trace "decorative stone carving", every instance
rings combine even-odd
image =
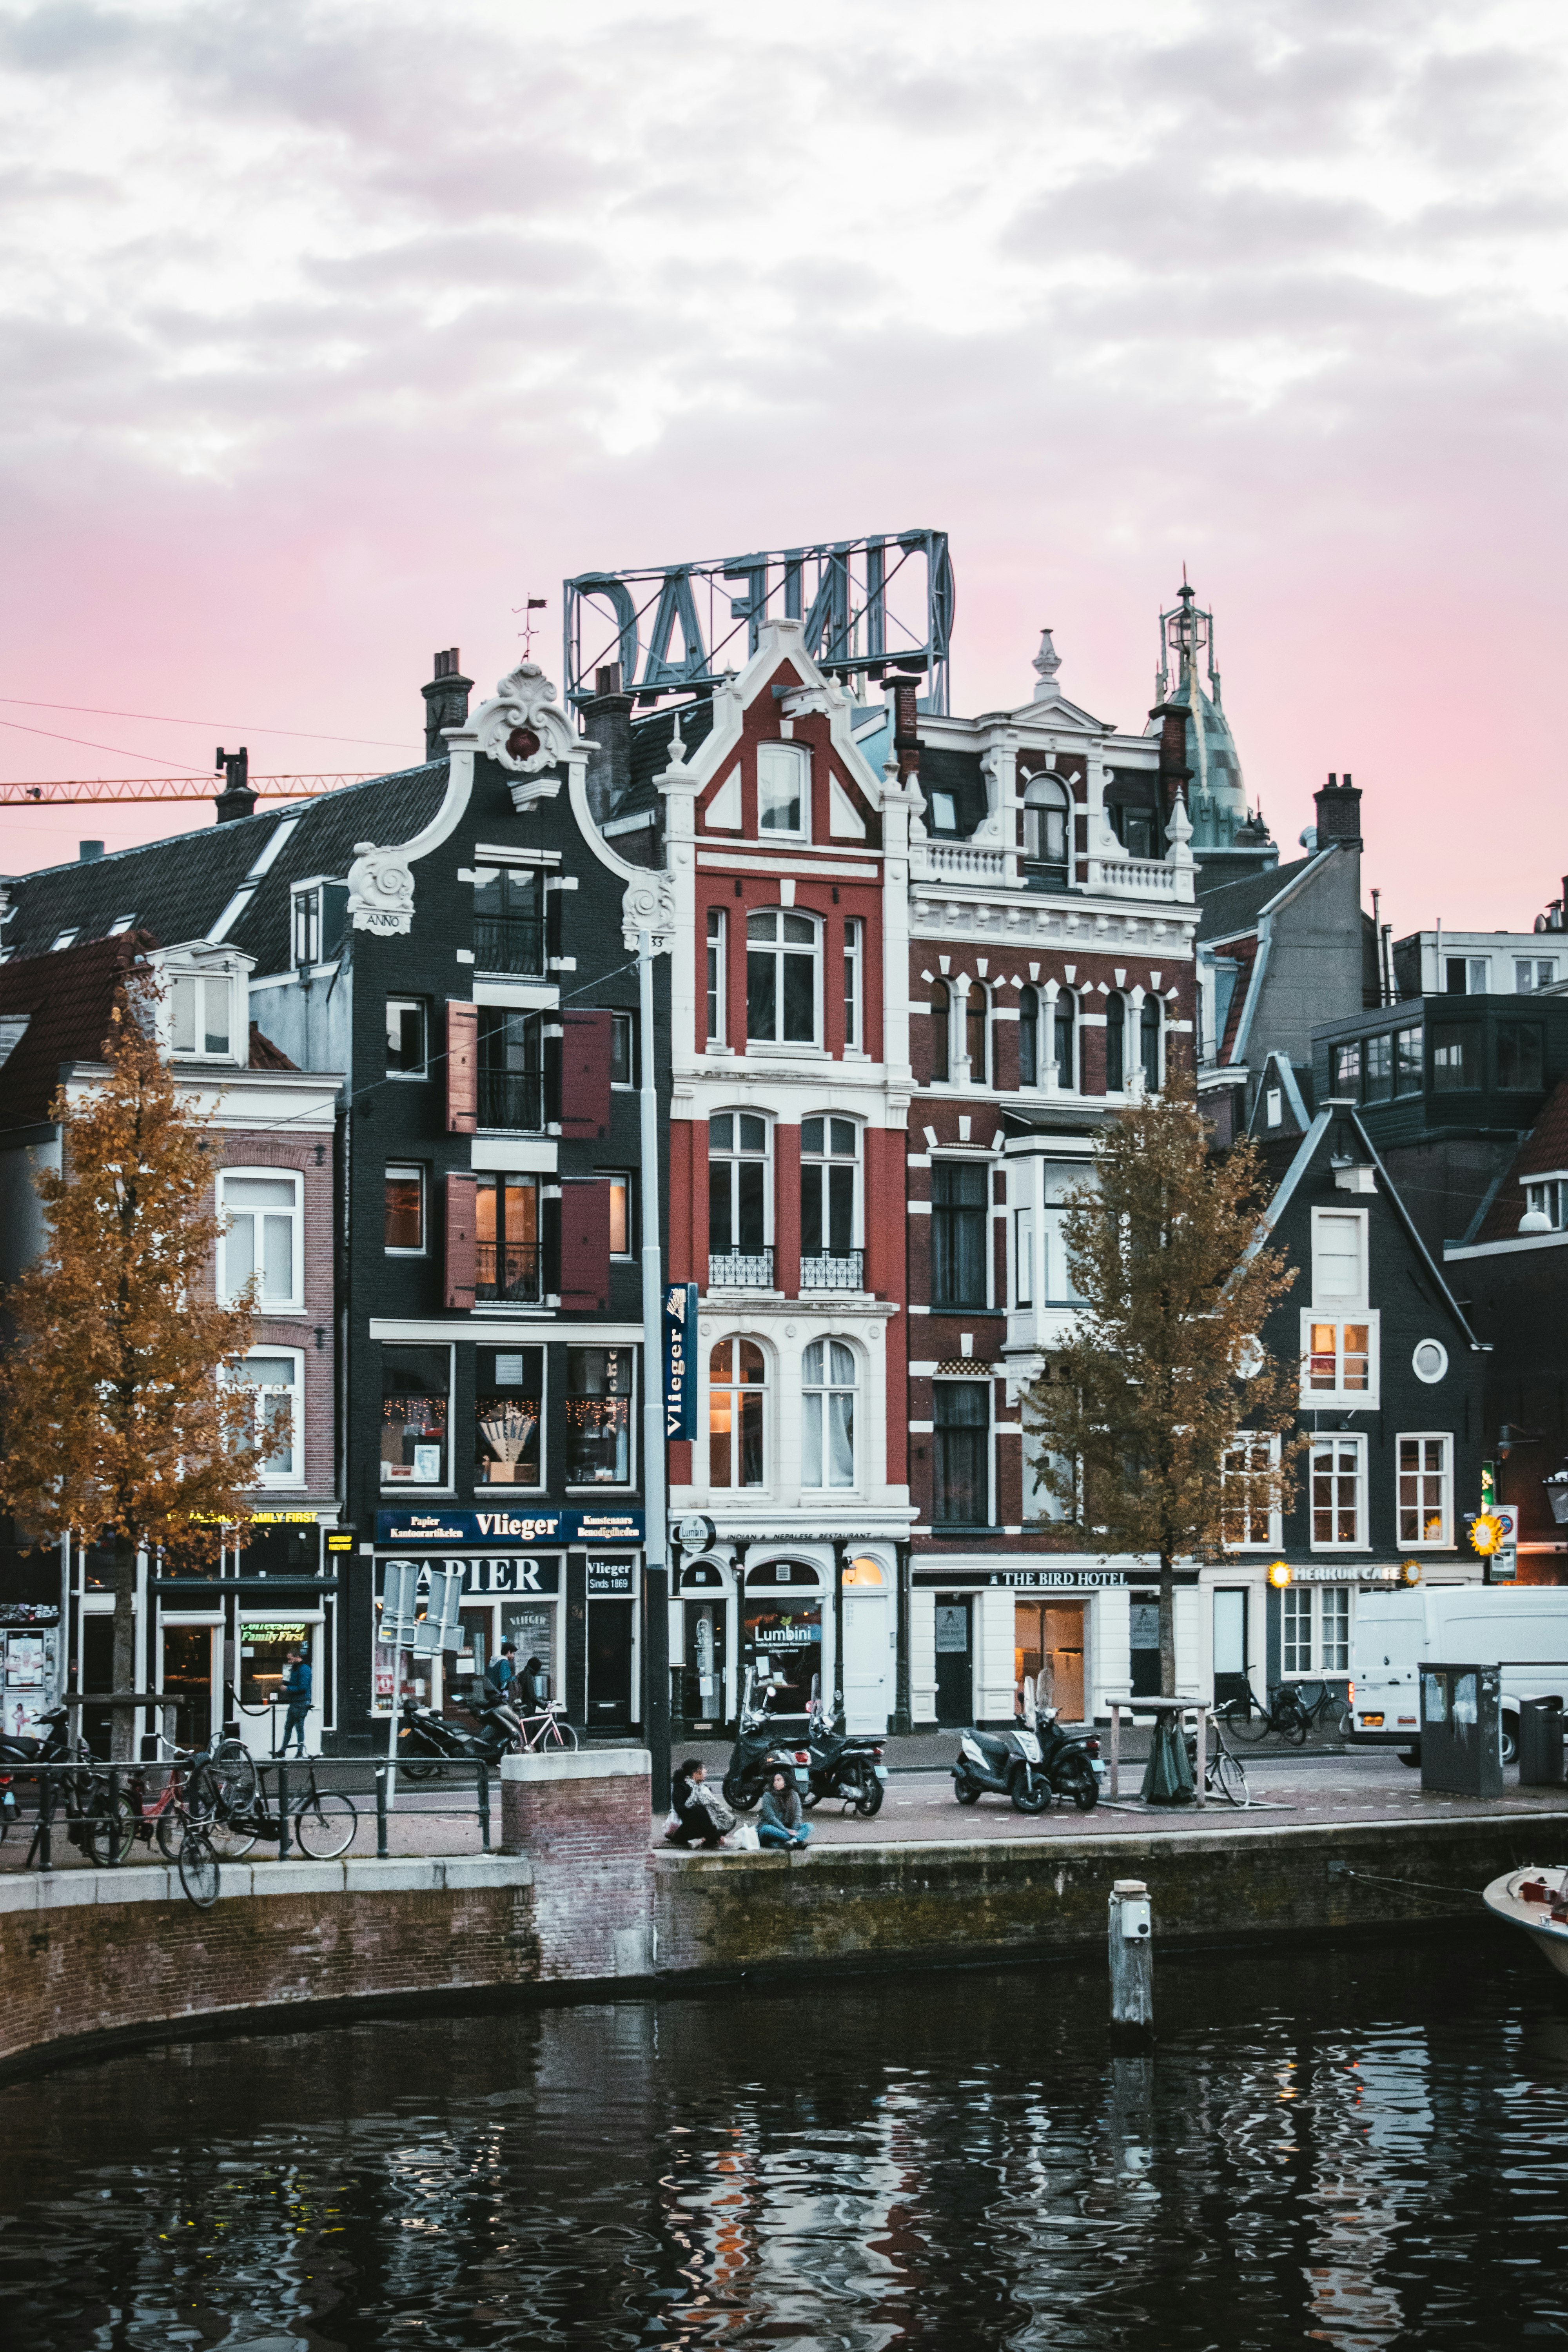
[[[587,748],[574,736],[567,718],[555,703],[553,688],[539,665],[526,660],[498,683],[497,698],[482,706],[471,724],[479,749],[517,775],[531,775]]]
[[[677,913],[672,878],[664,872],[651,870],[628,883],[623,899],[622,923],[624,942],[629,951],[637,949],[639,932],[649,932],[656,953],[670,947],[676,928]]]
[[[410,933],[414,907],[414,874],[402,845],[381,847],[367,840],[354,845],[355,856],[347,877],[349,894],[347,905],[353,929],[386,936]]]

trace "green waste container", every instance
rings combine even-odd
[[[1143,1801],[1160,1804],[1184,1804],[1194,1801],[1194,1779],[1184,1740],[1178,1723],[1163,1713],[1156,1724],[1141,1791]]]

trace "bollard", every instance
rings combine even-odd
[[[288,1859],[290,1853],[289,1815],[289,1779],[287,1767],[279,1760],[277,1768],[279,1832],[279,1861]]]
[[[477,1763],[478,1787],[478,1801],[483,1850],[488,1853],[491,1845],[489,1792],[489,1781],[488,1769],[483,1760]]]
[[[383,1859],[388,1857],[387,1766],[384,1763],[377,1766],[374,1773],[377,1822],[377,1857]]]
[[[1109,1906],[1109,1955],[1110,1983],[1110,2016],[1112,2025],[1147,2033],[1152,2027],[1152,1952],[1151,1906],[1145,1882],[1129,1879],[1114,1881]]]

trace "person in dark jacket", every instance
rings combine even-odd
[[[288,1671],[279,1693],[288,1703],[279,1754],[287,1755],[291,1737],[296,1739],[299,1755],[305,1755],[304,1727],[312,1704],[312,1680],[310,1668],[300,1648],[294,1648],[287,1654]]]
[[[810,1826],[805,1822],[800,1797],[790,1775],[781,1769],[773,1772],[759,1808],[758,1834],[760,1846],[773,1848],[804,1848],[809,1841]]]
[[[709,1804],[700,1793],[706,1778],[706,1767],[700,1759],[689,1759],[680,1766],[672,1779],[671,1806],[678,1826],[666,1831],[667,1842],[684,1847],[698,1845],[707,1848],[719,1847],[725,1833]]]

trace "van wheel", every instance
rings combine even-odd
[[[1418,1769],[1421,1761],[1419,1748],[1408,1748],[1399,1751],[1398,1760],[1405,1767],[1411,1769]]]
[[[1505,1713],[1501,1716],[1500,1739],[1501,1761],[1505,1767],[1518,1763],[1519,1755],[1519,1719],[1517,1716]]]

